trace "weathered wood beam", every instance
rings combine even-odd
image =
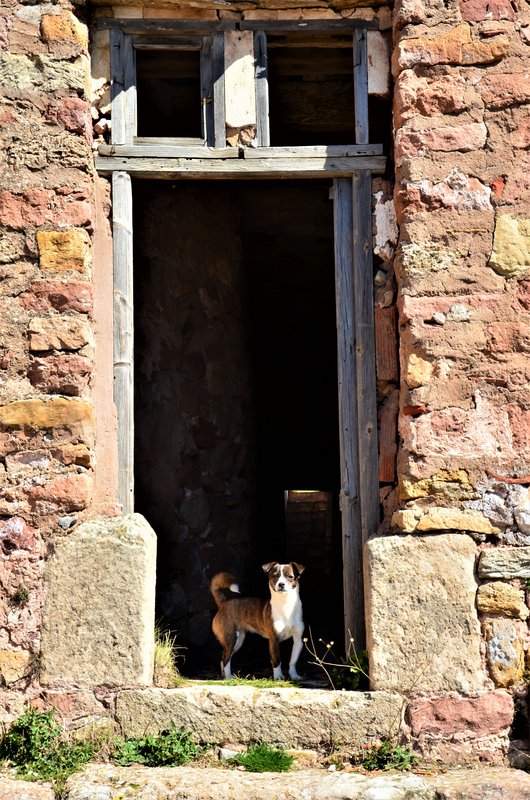
[[[364,144],[369,142],[368,86],[368,67],[367,44],[367,35],[365,30],[358,30],[354,32],[353,41],[353,57],[354,99],[355,129],[356,144]]]
[[[116,156],[133,158],[140,157],[155,157],[200,159],[205,158],[209,159],[242,158],[255,161],[274,158],[321,158],[341,158],[367,156],[380,156],[383,152],[383,146],[378,144],[372,145],[355,145],[280,147],[238,148],[232,147],[216,149],[196,145],[191,146],[162,139],[136,138],[133,145],[99,145],[98,150],[99,156]]]
[[[122,505],[124,514],[132,513],[134,509],[134,320],[133,297],[133,249],[132,226],[132,189],[130,176],[123,172],[115,172],[112,176],[112,211],[114,292],[114,337],[113,341],[114,361],[114,400],[116,408],[118,435],[118,500]]]
[[[236,22],[227,20],[188,20],[124,18],[98,17],[96,25],[99,30],[112,29],[117,29],[127,34],[176,34],[180,33],[190,36],[202,36],[216,31],[231,30],[236,29]]]
[[[333,32],[338,33],[355,29],[379,29],[379,20],[346,19],[329,19],[311,20],[304,19],[300,20],[257,20],[243,21],[239,22],[239,30],[261,30],[271,34],[296,31],[311,32]]]
[[[375,156],[307,158],[277,158],[253,159],[231,158],[226,159],[212,158],[172,158],[104,156],[96,156],[95,163],[96,167],[101,174],[108,175],[115,171],[123,171],[137,177],[175,179],[179,178],[196,179],[253,178],[257,177],[278,179],[302,177],[311,178],[338,177],[352,174],[355,170],[370,170],[377,173],[384,172],[386,159],[382,156]]]
[[[334,181],[333,197],[334,219],[336,310],[340,460],[341,476],[340,506],[341,512],[344,610],[344,636],[346,648],[351,635],[354,639],[357,652],[364,647],[365,631],[364,627],[363,558],[358,478],[359,470],[359,452],[357,444],[358,419],[357,414],[357,373],[355,337],[352,229],[353,210],[352,181],[347,178]]]

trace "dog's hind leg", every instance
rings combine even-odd
[[[236,634],[236,641],[233,649],[232,654],[233,655],[241,648],[245,640],[246,632],[247,631],[237,631]]]
[[[237,647],[238,642],[237,639],[237,632],[233,630],[223,643],[223,651],[221,661],[221,673],[225,679],[229,679],[232,677],[231,664],[231,658]]]

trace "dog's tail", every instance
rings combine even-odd
[[[210,585],[210,589],[218,609],[223,602],[239,594],[239,586],[235,578],[231,573],[226,572],[222,572],[215,575],[212,580]]]

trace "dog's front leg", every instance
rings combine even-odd
[[[297,661],[300,655],[303,646],[302,635],[302,631],[296,631],[293,635],[293,643],[289,667],[289,677],[293,680],[301,680],[301,676],[297,672],[296,667]]]
[[[282,680],[284,676],[282,671],[280,659],[280,652],[278,639],[273,635],[269,640],[269,649],[272,667],[273,669],[273,676],[274,680]]]

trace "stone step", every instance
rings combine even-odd
[[[331,772],[316,769],[277,773],[254,774],[225,769],[184,767],[174,768],[118,767],[101,764],[89,766],[83,773],[71,776],[62,800],[188,800],[501,800],[530,800],[530,775],[516,770],[495,768],[465,769],[426,775],[407,773],[390,773],[366,774]],[[22,800],[22,796],[12,795],[9,800]],[[28,795],[29,800],[42,800],[38,796]]]
[[[372,740],[393,737],[399,734],[404,708],[403,697],[387,692],[348,692],[295,688],[258,689],[250,686],[231,686],[202,684],[174,689],[144,689],[119,691],[116,701],[116,719],[123,735],[132,738],[159,732],[173,723],[193,732],[195,740],[217,745],[227,742],[247,743],[261,740],[286,747],[314,749],[338,744],[348,748],[357,748]]]

